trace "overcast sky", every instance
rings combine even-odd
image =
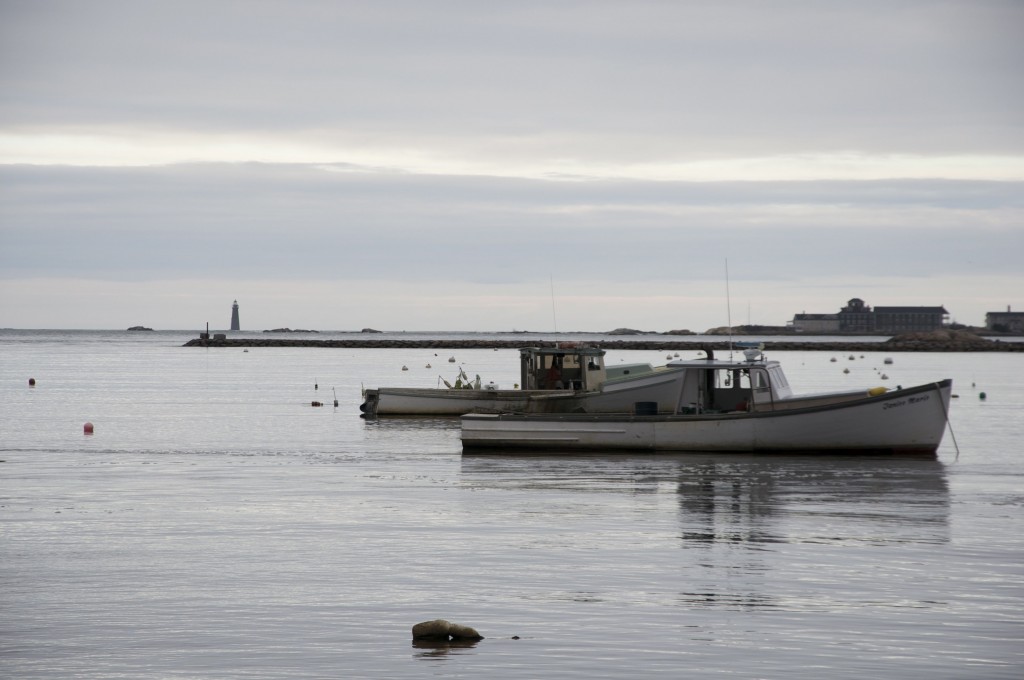
[[[876,305],[944,305],[956,322],[982,325],[987,311],[1024,308],[1024,3],[1015,0],[810,2],[564,1],[82,1],[0,0],[0,328],[225,328],[237,298],[245,328],[521,331],[708,329],[731,322],[782,325],[798,312],[835,312],[854,296]]]

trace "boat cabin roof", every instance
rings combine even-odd
[[[759,359],[751,361],[714,359],[685,359],[671,361],[666,364],[667,367],[676,368],[717,369],[738,369],[756,367],[768,369],[780,365],[778,361]]]
[[[562,356],[572,354],[574,355],[600,357],[605,355],[605,350],[595,347],[573,346],[567,347],[528,347],[519,349],[521,356]]]

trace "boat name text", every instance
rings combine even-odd
[[[907,403],[915,404],[927,401],[930,399],[930,395],[926,394],[925,395],[913,396],[896,401],[885,402],[883,405],[883,410],[905,406]]]

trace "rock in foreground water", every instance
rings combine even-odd
[[[415,624],[412,628],[412,635],[414,639],[440,638],[445,639],[461,639],[480,640],[484,637],[471,627],[452,623],[443,619],[432,620]]]
[[[452,638],[457,639],[462,639],[479,640],[484,638],[474,628],[458,624],[452,623],[449,632]]]

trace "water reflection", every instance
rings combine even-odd
[[[683,540],[691,544],[730,542],[752,544],[792,541],[791,525],[803,523],[814,532],[801,532],[799,540],[833,543],[853,540],[876,542],[948,542],[949,497],[944,467],[938,460],[877,458],[869,459],[792,457],[735,461],[707,460],[685,466],[677,483]]]
[[[819,456],[753,456],[729,454],[690,454],[675,456],[462,456],[462,484],[525,490],[589,491],[635,494],[673,494],[677,496],[680,543],[686,548],[737,545],[749,550],[764,549],[774,543],[944,543],[949,541],[949,493],[944,465],[935,458]]]
[[[426,431],[431,432],[442,430],[459,431],[461,426],[459,418],[446,417],[390,416],[383,418],[359,416],[367,431],[396,432]]]

